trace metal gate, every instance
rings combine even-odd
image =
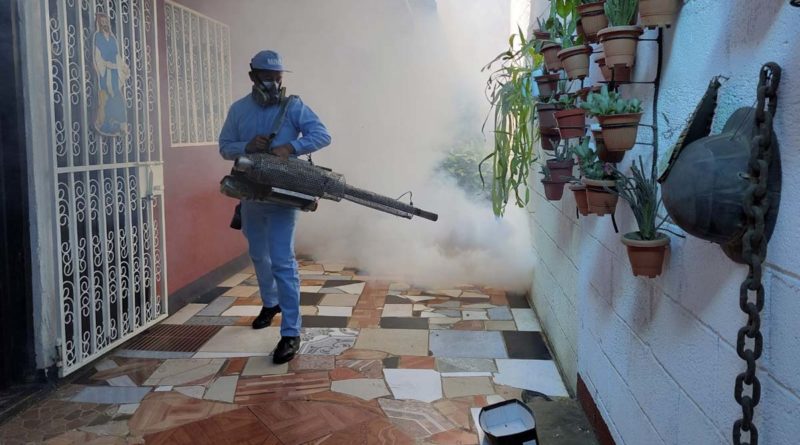
[[[68,374],[165,317],[167,312],[162,154],[162,144],[156,13],[155,0],[41,0],[46,11],[49,57],[49,90],[51,101],[49,128],[55,171],[54,183],[56,199],[54,234],[59,249],[56,260],[60,296],[61,336],[59,343],[62,375]]]

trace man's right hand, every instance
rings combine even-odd
[[[245,151],[249,154],[253,153],[268,152],[270,142],[268,136],[262,135],[258,135],[251,140],[245,147]]]

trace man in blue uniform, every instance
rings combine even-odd
[[[308,154],[329,145],[331,140],[329,133],[316,114],[297,97],[289,102],[283,122],[271,141],[269,136],[279,117],[285,90],[282,86],[283,63],[279,54],[273,51],[261,51],[252,58],[250,76],[253,83],[252,92],[234,103],[231,107],[219,138],[220,153],[225,160],[232,160],[247,153],[269,152],[283,158]],[[253,323],[254,330],[268,327],[276,313],[282,313],[281,339],[273,353],[273,361],[278,364],[289,362],[299,349],[301,321],[299,308],[300,296],[300,281],[294,253],[294,235],[297,209],[283,205],[245,200],[241,204],[242,230],[249,243],[249,254],[254,265],[263,305],[260,313]]]

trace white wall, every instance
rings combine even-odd
[[[742,413],[733,398],[734,378],[745,366],[735,353],[736,333],[746,320],[738,307],[738,289],[747,269],[730,261],[717,246],[690,236],[685,239],[673,236],[663,276],[653,280],[633,277],[625,250],[607,217],[576,217],[574,199],[568,190],[562,202],[546,202],[538,178],[533,178],[531,231],[537,262],[531,296],[565,375],[573,389],[577,372],[582,376],[618,444],[729,444],[732,423]],[[774,61],[784,67],[775,126],[783,160],[783,188],[779,219],[770,246],[764,281],[767,290],[766,305],[762,315],[765,350],[757,371],[764,387],[756,418],[762,444],[794,444],[800,436],[800,287],[800,237],[795,229],[800,211],[800,147],[800,54],[796,42],[800,11],[783,0],[692,0],[682,8],[676,27],[665,31],[663,77],[659,97],[660,153],[674,143],[712,76],[719,74],[731,77],[721,90],[714,131],[718,131],[736,107],[753,105],[758,72],[763,62]],[[657,52],[651,42],[640,42],[636,81],[653,78]],[[644,124],[651,122],[652,86],[623,86],[625,92],[645,100]],[[621,234],[635,229],[635,223],[627,206],[621,202],[616,212]],[[651,147],[636,146],[621,168],[640,155],[648,162]],[[642,129],[639,140],[648,140],[648,130]],[[545,1],[533,0],[534,11]]]

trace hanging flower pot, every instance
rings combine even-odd
[[[621,151],[630,150],[636,143],[638,131],[638,126],[642,113],[631,113],[627,114],[607,115],[596,116],[601,126],[604,143],[605,148],[610,151]]]
[[[581,17],[581,21],[587,41],[592,42],[597,42],[597,33],[608,26],[608,20],[605,14],[604,8],[605,0],[596,2],[578,5],[577,10]]]
[[[582,185],[575,184],[568,186],[573,193],[575,198],[576,204],[581,215],[585,216],[589,215],[588,203],[586,193],[586,187]]]
[[[595,141],[595,150],[599,159],[602,161],[616,164],[622,161],[626,151],[610,151],[606,148],[602,134],[602,130],[592,130]]]
[[[624,235],[621,239],[622,243],[626,245],[630,262],[635,276],[644,276],[653,278],[661,274],[666,250],[670,242],[670,238],[662,233],[658,232],[655,240],[642,240],[639,232],[632,232]]]
[[[542,149],[548,151],[554,151],[560,141],[560,135],[557,129],[540,129],[540,140]]]
[[[611,83],[612,79],[616,83],[629,83],[631,80],[631,68],[623,65],[616,65],[612,71],[612,68],[607,66],[605,62],[605,57],[601,57],[595,60],[599,67],[604,80]]]
[[[585,110],[580,108],[563,110],[554,113],[558,126],[561,137],[563,139],[579,138],[585,136],[585,123],[586,115]]]
[[[552,201],[558,201],[562,199],[565,182],[548,179],[542,179],[541,181],[544,187],[545,196],[547,200]]]
[[[639,0],[639,13],[641,20],[641,26],[649,28],[654,27],[670,27],[674,22],[677,12],[680,7],[680,0]]]
[[[589,72],[589,57],[592,52],[592,47],[585,45],[580,45],[571,48],[563,49],[557,53],[557,55],[570,80],[578,79],[582,79],[588,76]]]
[[[544,74],[546,75],[537,76],[534,78],[537,84],[540,96],[546,97],[550,97],[557,89],[558,81],[560,80],[560,76],[557,74]]]
[[[557,130],[558,125],[554,115],[555,112],[561,109],[560,103],[539,103],[537,106],[537,112],[539,119],[539,127],[543,134],[548,130]],[[548,133],[552,134],[554,132],[550,131]]]
[[[603,50],[605,54],[605,62],[608,67],[613,67],[617,65],[622,65],[630,67],[634,66],[635,55],[639,37],[643,32],[641,28],[637,26],[615,26],[605,28],[598,32],[598,37],[603,46]]]
[[[545,65],[548,71],[557,71],[563,68],[560,61],[558,58],[558,52],[562,49],[560,45],[552,42],[546,42],[542,47],[541,51],[543,56],[545,60]]]
[[[569,181],[572,176],[574,160],[572,159],[561,161],[551,159],[546,161],[546,165],[550,172],[550,177],[553,182],[559,182],[565,183]]]
[[[586,188],[586,194],[589,213],[595,214],[599,216],[614,213],[618,199],[618,196],[606,190],[606,187],[611,188],[615,187],[616,182],[612,180],[596,180],[585,178],[581,179]]]

